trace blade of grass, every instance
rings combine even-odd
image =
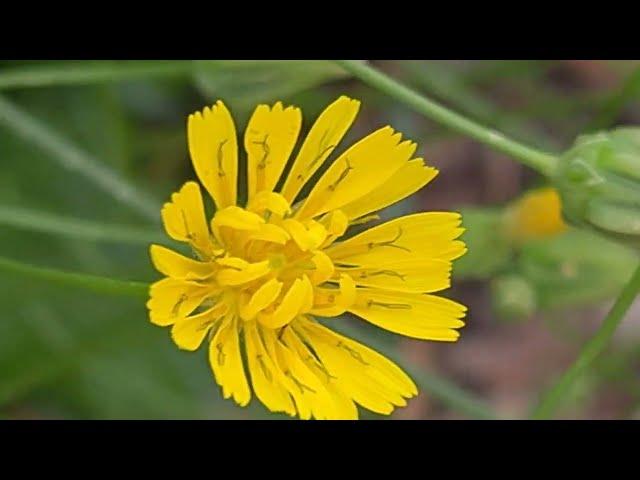
[[[72,238],[94,241],[104,241],[128,244],[140,244],[147,245],[152,242],[167,242],[168,239],[159,232],[154,230],[130,226],[102,224],[97,222],[61,216],[18,207],[12,207],[0,206],[0,224],[29,231],[33,231]]]
[[[189,76],[205,65],[227,70],[234,70],[251,69],[257,65],[284,66],[302,62],[297,60],[214,60],[198,61],[176,60],[169,61],[151,60],[140,61],[138,60],[104,61],[52,61],[46,64],[31,65],[6,69],[0,73],[0,90],[55,86],[83,85],[101,83],[110,83],[119,81],[143,78],[172,77]]]
[[[164,77],[186,75],[192,72],[194,65],[192,61],[156,61],[94,61],[72,62],[59,61],[4,70],[0,74],[0,90],[67,85],[79,85],[110,82],[139,78]]]
[[[0,95],[0,124],[11,130],[24,139],[36,145],[51,155],[51,159],[56,159],[62,167],[72,172],[79,173],[96,184],[101,189],[148,219],[157,222],[159,221],[160,204],[149,195],[141,191],[140,187],[135,186],[117,173],[88,153],[80,149],[50,128],[10,101]]]

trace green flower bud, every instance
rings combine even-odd
[[[508,321],[521,321],[527,319],[536,311],[537,307],[536,293],[533,287],[524,277],[513,274],[508,274],[495,278],[491,284],[492,304],[499,318]]]
[[[562,200],[564,217],[573,224],[595,230],[617,241],[640,248],[640,127],[627,127],[599,133],[579,136],[573,147],[561,157],[555,177],[555,182]]]

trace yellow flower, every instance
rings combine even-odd
[[[508,207],[505,212],[504,221],[507,236],[517,243],[521,243],[530,240],[550,237],[564,232],[568,228],[562,218],[560,196],[554,188],[547,187],[530,190]]]
[[[222,101],[188,117],[188,143],[195,172],[215,203],[217,212],[208,223],[199,184],[188,181],[162,208],[162,220],[171,238],[190,244],[196,259],[188,258],[162,246],[152,245],[150,251],[154,266],[167,277],[152,285],[148,305],[151,323],[171,327],[172,338],[181,349],[196,350],[207,336],[211,369],[226,398],[232,397],[241,406],[248,404],[253,393],[269,410],[307,419],[357,419],[356,404],[380,414],[388,414],[418,392],[414,383],[399,367],[375,351],[320,324],[315,317],[337,317],[348,311],[379,327],[415,338],[455,342],[466,307],[432,293],[449,287],[452,261],[467,251],[461,240],[460,214],[445,212],[421,213],[398,218],[339,242],[349,226],[378,218],[373,213],[417,191],[438,174],[434,168],[425,166],[421,158],[412,158],[417,146],[387,125],[351,146],[331,164],[305,198],[296,202],[302,188],[329,157],[355,119],[360,102],[343,96],[326,108],[310,130],[281,186],[277,188],[301,129],[301,110],[293,107],[259,105],[245,129],[248,202],[244,207],[237,205],[238,150],[236,131],[231,115]]]

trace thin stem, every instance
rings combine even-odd
[[[564,373],[555,385],[545,394],[532,414],[532,419],[543,419],[551,417],[571,387],[580,376],[593,362],[606,347],[640,290],[640,266],[638,266],[631,278],[622,291],[598,331],[583,347],[574,363]]]
[[[149,285],[145,283],[132,281],[126,281],[91,275],[68,272],[41,267],[34,266],[2,257],[0,257],[0,270],[10,274],[41,280],[64,286],[75,287],[99,293],[114,295],[118,295],[131,296],[143,298],[147,296]]]
[[[509,138],[497,131],[483,126],[458,114],[435,102],[428,99],[374,68],[360,61],[348,60],[336,60],[336,62],[349,72],[371,86],[397,99],[425,116],[458,132],[471,137],[498,151],[506,154],[518,160],[522,163],[549,177],[554,174],[558,160],[552,155],[527,146]]]
[[[160,204],[148,195],[143,193],[140,188],[131,184],[123,177],[110,169],[88,153],[79,148],[19,107],[6,99],[0,96],[0,124],[12,130],[18,135],[29,142],[34,144],[50,154],[52,159],[56,159],[63,168],[82,174],[93,182],[104,191],[126,204],[148,219],[155,221],[159,220]]]
[[[193,71],[195,64],[191,61],[155,61],[99,61],[65,62],[57,61],[46,64],[32,65],[7,69],[0,73],[0,90],[5,89],[39,87],[62,85],[79,85],[109,82],[137,78],[164,77],[186,75]]]
[[[130,226],[112,225],[74,218],[61,216],[18,207],[0,206],[0,224],[25,230],[39,232],[66,237],[94,241],[104,241],[133,244],[147,245],[152,242],[167,242],[167,238],[162,235],[159,231]]]

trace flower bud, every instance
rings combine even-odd
[[[562,156],[555,177],[555,183],[561,196],[563,207],[563,214],[567,220],[575,225],[592,229],[620,242],[640,248],[640,127],[627,127],[599,133],[579,136],[573,147]]]

